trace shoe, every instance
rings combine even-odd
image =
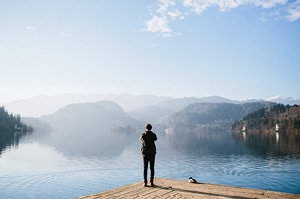
[[[148,187],[147,184],[146,185],[144,182],[143,187]]]
[[[150,186],[153,187],[155,186],[153,182],[151,182]]]

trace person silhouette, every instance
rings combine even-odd
[[[143,156],[143,160],[144,168],[143,172],[144,180],[144,187],[148,186],[147,185],[147,178],[148,162],[150,162],[150,169],[151,173],[150,182],[150,186],[153,187],[154,185],[154,167],[156,151],[155,140],[156,142],[157,138],[156,134],[151,131],[152,130],[152,126],[151,124],[147,124],[145,127],[146,131],[141,135],[140,139],[143,143],[142,144],[141,152]]]

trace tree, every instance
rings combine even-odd
[[[17,126],[24,130],[25,131],[26,131],[30,128],[31,130],[32,128],[27,126],[26,125],[21,123],[21,116],[19,115],[14,116],[12,113],[10,115],[5,109],[3,105],[1,108],[0,106],[0,131],[13,131],[15,130],[15,126]]]

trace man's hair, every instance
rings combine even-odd
[[[151,124],[147,124],[145,127],[146,129],[150,131],[152,129],[152,125]]]

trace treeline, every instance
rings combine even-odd
[[[300,133],[300,107],[297,105],[292,106],[288,105],[278,104],[268,108],[262,108],[255,112],[247,115],[241,120],[236,122],[232,125],[232,129],[236,131],[244,130],[257,132],[264,131],[274,131],[278,130],[279,131],[296,132]]]
[[[21,119],[20,115],[14,115],[11,113],[10,115],[5,109],[3,105],[1,108],[0,106],[0,132],[19,131],[31,131],[33,130],[32,127],[29,126],[25,124],[21,123]]]

